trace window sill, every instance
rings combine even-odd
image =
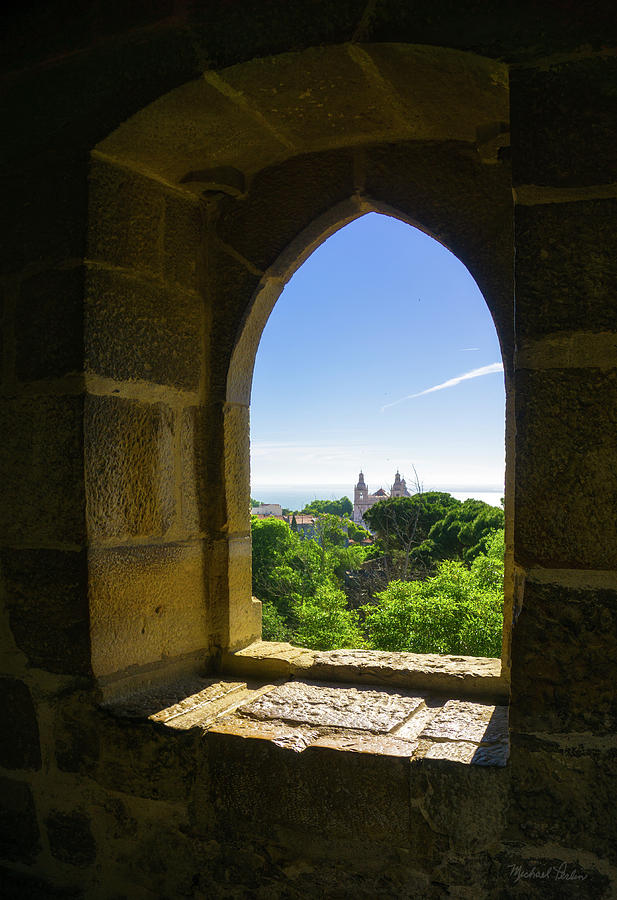
[[[509,693],[507,680],[502,673],[501,660],[495,658],[360,650],[315,651],[285,643],[256,641],[244,649],[224,654],[221,663],[221,672],[246,678],[269,678],[302,679],[376,685],[432,692],[459,699],[482,700],[496,704],[507,704]]]
[[[198,729],[218,746],[239,740],[244,744],[270,745],[296,753],[321,750],[403,759],[417,765],[440,764],[504,767],[508,756],[508,728],[505,695],[499,660],[347,650],[320,652],[260,641],[238,652],[226,654],[222,662],[222,674],[214,678],[192,677],[103,704],[115,716],[154,723],[170,734]]]

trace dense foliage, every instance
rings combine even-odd
[[[348,497],[342,497],[337,500],[315,500],[305,506],[301,513],[311,515],[319,515],[326,513],[341,517],[350,517],[353,510],[353,505]]]
[[[253,551],[253,592],[263,603],[263,635],[266,640],[288,641],[316,649],[364,647],[394,651],[450,653],[483,656],[500,656],[503,600],[503,511],[476,500],[459,501],[444,492],[430,492],[407,498],[388,499],[375,504],[364,517],[374,534],[374,543],[363,543],[371,534],[330,509],[342,501],[315,501],[304,509],[317,516],[312,538],[277,518],[252,519]]]
[[[488,539],[486,553],[477,555],[470,567],[457,560],[444,560],[437,564],[436,575],[424,580],[391,582],[385,590],[377,594],[374,603],[364,607],[366,634],[371,646],[377,649],[425,653],[429,652],[481,656],[499,656],[501,652],[501,640],[503,613],[503,531],[497,531]]]

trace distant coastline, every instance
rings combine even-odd
[[[338,484],[315,484],[299,485],[277,484],[262,484],[256,483],[251,488],[251,497],[261,502],[268,503],[278,503],[285,508],[300,510],[308,503],[316,499],[337,499],[343,496],[347,496],[353,501],[353,483]],[[434,490],[446,492],[461,500],[468,498],[478,499],[497,507],[501,506],[500,501],[504,494],[504,488],[493,485],[473,485],[469,486],[449,484],[451,485],[424,485],[424,491]]]

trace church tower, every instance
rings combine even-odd
[[[395,477],[394,483],[392,487],[390,497],[405,497],[410,496],[408,491],[407,491],[405,479],[401,478],[399,471],[397,470]]]

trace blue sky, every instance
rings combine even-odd
[[[354,482],[361,467],[370,488],[391,483],[396,467],[410,480],[415,466],[423,485],[503,485],[504,470],[504,386],[497,335],[485,301],[466,267],[437,241],[395,218],[370,213],[338,231],[320,246],[288,282],[263,332],[256,361],[251,404],[251,479],[253,484],[298,484]]]

